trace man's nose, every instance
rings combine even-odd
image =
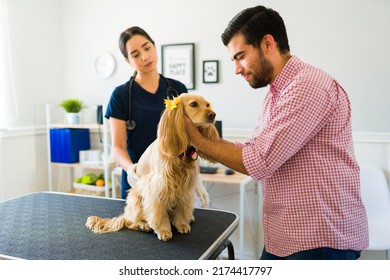
[[[240,63],[236,62],[235,63],[235,74],[237,75],[242,73],[243,69],[243,68]]]

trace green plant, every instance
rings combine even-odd
[[[71,113],[77,113],[83,109],[84,107],[84,105],[82,101],[74,99],[67,99],[60,103],[60,106],[64,108],[66,112]]]

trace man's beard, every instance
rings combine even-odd
[[[270,61],[264,57],[263,53],[260,49],[259,52],[259,60],[257,64],[256,62],[257,69],[252,72],[253,78],[250,82],[249,80],[249,85],[253,88],[260,88],[265,87],[270,84],[270,83],[272,79],[273,67]]]

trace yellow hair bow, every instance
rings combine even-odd
[[[178,97],[174,97],[174,99],[173,100],[169,99],[164,99],[164,102],[166,109],[172,110],[177,108],[177,106],[179,103],[180,102]]]

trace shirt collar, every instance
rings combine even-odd
[[[291,80],[298,72],[299,69],[303,66],[303,62],[297,57],[296,56],[292,56],[287,62],[280,73],[277,76],[272,84],[270,84],[270,92],[274,94],[279,94],[287,85]]]

